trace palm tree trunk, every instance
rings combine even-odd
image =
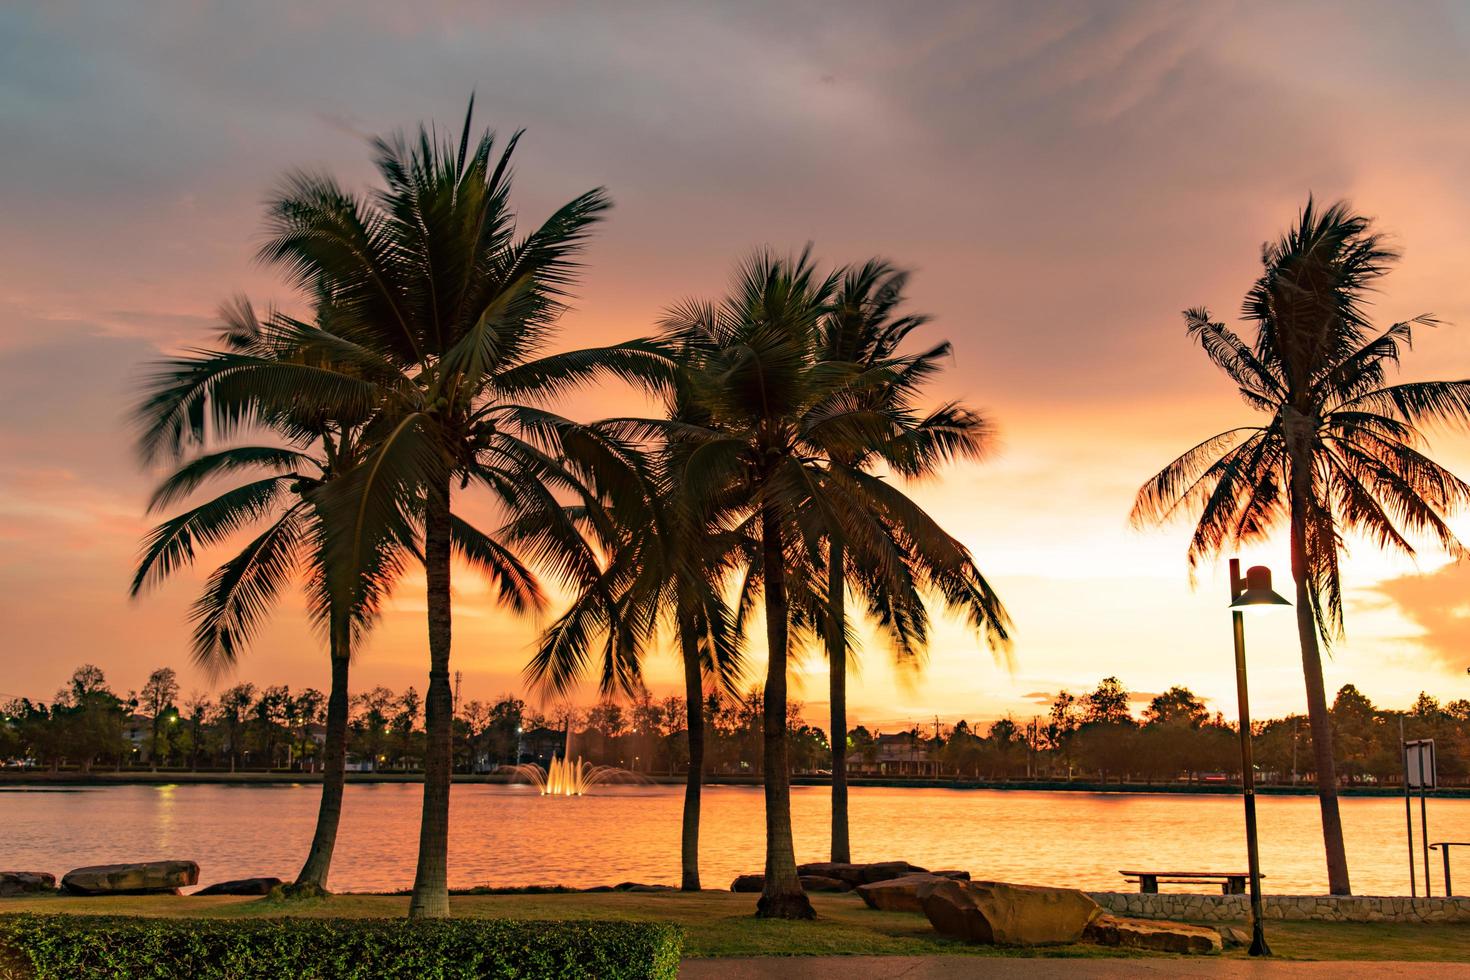
[[[424,795],[417,869],[409,911],[410,918],[443,917],[449,914],[447,886],[447,855],[452,752],[452,695],[449,672],[451,636],[450,559],[450,490],[446,474],[429,486],[425,524],[425,564],[427,584],[427,613],[431,666],[425,702],[426,743],[424,765]]]
[[[684,664],[688,751],[688,771],[683,811],[681,850],[682,875],[681,890],[698,892],[701,888],[698,863],[704,746],[703,692],[701,664],[696,626],[689,614],[681,610],[679,623],[681,650]]]
[[[298,886],[308,885],[325,892],[342,810],[345,781],[346,744],[349,710],[350,618],[334,609],[330,629],[331,682],[326,714],[326,735],[324,747],[322,793],[314,836],[307,859],[294,883]]]
[[[850,863],[848,796],[846,765],[847,758],[845,687],[846,656],[845,627],[845,547],[840,537],[833,535],[829,544],[828,591],[828,632],[826,637],[830,680],[830,735],[832,763],[831,826],[831,862]]]
[[[1293,461],[1292,477],[1291,550],[1292,571],[1296,589],[1296,614],[1305,681],[1310,729],[1312,734],[1318,792],[1330,894],[1351,895],[1350,885],[1338,799],[1330,716],[1326,702],[1317,628],[1312,605],[1308,572],[1306,512],[1310,485],[1310,464],[1301,462],[1298,455]]]
[[[786,732],[788,607],[780,517],[774,504],[767,503],[762,506],[762,533],[766,628],[768,644],[768,669],[763,698],[763,748],[767,849],[763,890],[757,906],[757,917],[812,919],[816,915],[802,888],[796,868],[791,818],[790,789]]]

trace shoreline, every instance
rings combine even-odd
[[[0,790],[14,787],[227,784],[232,785],[319,785],[321,774],[267,771],[110,771],[89,773],[0,770]],[[1153,795],[1238,796],[1241,788],[1235,784],[1123,783],[1053,780],[1002,781],[962,779],[904,778],[848,778],[850,787],[1062,792]],[[423,783],[422,773],[396,773],[348,772],[346,777],[348,784]],[[1374,786],[1340,787],[1339,795],[1345,797],[1403,797],[1402,787]],[[1312,785],[1256,786],[1258,796],[1315,796]],[[716,775],[705,778],[705,786],[761,786],[763,780],[754,776]],[[463,784],[510,784],[512,778],[496,774],[455,774],[452,781]],[[1429,794],[1437,798],[1470,798],[1470,787],[1445,787]],[[831,786],[829,777],[792,775],[793,786]],[[648,775],[645,781],[655,785],[685,785],[683,775]]]

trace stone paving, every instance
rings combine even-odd
[[[904,957],[864,956],[758,957],[741,958],[687,959],[681,964],[680,980],[923,980],[959,980],[984,977],[988,980],[1029,980],[1033,978],[1064,977],[1068,980],[1123,980],[1127,978],[1199,978],[1203,980],[1238,977],[1271,980],[1323,980],[1362,977],[1389,980],[1434,980],[1466,977],[1465,963],[1255,961],[1236,959],[1122,959],[1006,958],[953,955]]]

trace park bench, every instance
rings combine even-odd
[[[1139,884],[1141,893],[1154,894],[1159,892],[1159,884],[1198,884],[1202,883],[1219,884],[1222,895],[1237,895],[1246,893],[1246,882],[1249,876],[1247,872],[1151,872],[1120,870],[1120,874],[1124,875],[1127,882]]]
[[[1441,850],[1443,861],[1444,883],[1445,894],[1447,897],[1453,895],[1451,878],[1450,849],[1454,847],[1470,847],[1470,842],[1443,841],[1429,844],[1429,850]],[[1426,879],[1426,895],[1428,895],[1428,884]]]

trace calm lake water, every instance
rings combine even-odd
[[[851,791],[852,847],[855,861],[902,859],[933,868],[968,868],[976,877],[1123,890],[1119,868],[1230,870],[1245,868],[1241,802],[1232,796],[1139,795],[860,787]],[[184,785],[0,791],[0,868],[63,872],[81,865],[166,858],[194,859],[201,865],[201,883],[258,875],[294,876],[310,841],[319,795],[315,786]],[[585,886],[630,880],[677,885],[682,787],[605,787],[583,798],[542,798],[530,787],[468,784],[454,787],[451,819],[450,886],[550,883]],[[330,885],[337,892],[408,889],[414,872],[421,787],[409,784],[350,785]],[[1282,893],[1325,892],[1318,808],[1314,797],[1263,797],[1258,801],[1267,889]],[[1342,801],[1352,882],[1358,894],[1408,894],[1403,801],[1395,798],[1350,798]],[[705,790],[701,872],[706,887],[726,887],[737,874],[762,870],[763,810],[760,788],[715,786]],[[795,786],[793,800],[798,860],[826,859],[830,790]],[[1430,839],[1470,839],[1470,800],[1430,800]]]

